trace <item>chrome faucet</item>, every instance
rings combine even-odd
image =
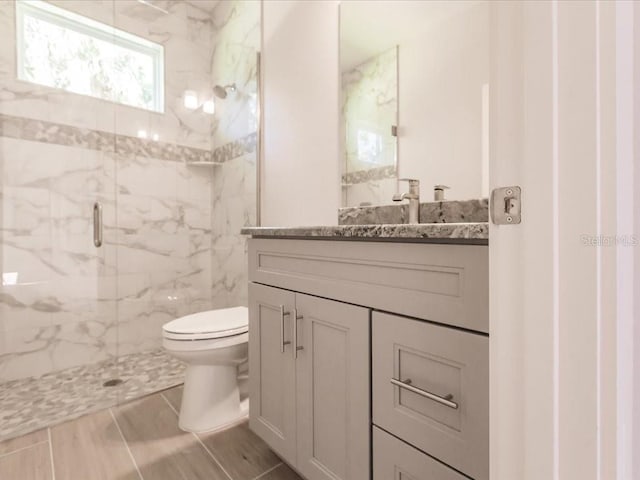
[[[409,223],[414,224],[419,223],[420,195],[420,184],[419,180],[405,178],[398,181],[407,181],[409,184],[409,192],[403,194],[397,193],[393,195],[392,200],[398,202],[404,200],[409,200]]]

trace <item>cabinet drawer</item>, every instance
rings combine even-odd
[[[407,244],[343,241],[260,239],[251,238],[249,242],[249,279],[254,282],[400,314],[487,333],[489,324],[488,295],[488,250],[486,246],[466,245]]]
[[[468,480],[466,477],[421,452],[400,440],[375,427],[373,427],[373,480]]]
[[[374,311],[372,325],[373,388],[373,423],[381,427],[445,463],[478,480],[488,479],[489,473],[488,433],[489,398],[488,337],[481,335]]]

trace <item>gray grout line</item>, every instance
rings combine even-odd
[[[192,432],[192,434],[197,440],[200,444],[216,463],[230,480],[233,480],[231,476],[222,465],[214,455],[209,449],[202,441],[197,434],[196,434]]]
[[[49,445],[50,460],[51,468],[51,476],[52,480],[56,480],[54,461],[53,454],[53,450],[51,432],[51,428],[47,428],[48,441]]]
[[[276,465],[270,468],[253,479],[251,480],[258,480],[261,478],[262,478],[271,472],[283,465],[283,462],[281,462]]]
[[[171,410],[177,415],[179,416],[179,412],[177,411],[176,410],[171,403],[166,397],[163,392],[160,392],[160,395],[165,401],[168,405]]]
[[[231,476],[224,468],[207,446],[203,443],[198,435],[194,433],[192,433],[198,441],[207,452],[220,467],[230,480],[233,480]],[[278,464],[268,469],[252,479],[253,480],[258,480],[279,467],[284,463],[280,461]],[[162,391],[160,394],[165,401],[173,412],[179,417],[179,413],[169,401],[166,397]]]
[[[41,445],[48,442],[48,440],[42,440],[44,441],[37,442],[33,444],[18,448],[18,449],[7,452],[0,454],[0,458],[1,458],[17,453],[36,446]]]
[[[114,414],[112,408],[109,408],[109,412],[114,422],[123,442],[130,457],[138,475],[141,480],[145,480],[131,451],[129,446],[124,435]]]
[[[228,478],[229,480],[233,480],[231,476],[218,460],[215,456],[210,450],[202,441],[196,433],[189,432],[194,436],[198,442],[204,449],[207,453],[214,461],[220,468]],[[165,400],[171,410],[179,417],[179,414],[163,393],[160,393],[161,397]]]

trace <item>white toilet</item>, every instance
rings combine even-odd
[[[186,363],[187,367],[179,419],[179,425],[182,430],[193,432],[205,432],[215,430],[234,423],[248,414],[248,400],[241,404],[238,380],[238,366],[248,360],[248,310],[245,306],[224,309],[206,311],[182,317],[166,323],[163,327],[163,346],[172,355]]]

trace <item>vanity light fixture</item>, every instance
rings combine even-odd
[[[4,286],[13,285],[17,285],[18,276],[18,272],[3,272],[2,275],[2,285]]]
[[[184,107],[190,110],[196,110],[198,107],[198,100],[197,93],[192,90],[188,90],[184,92],[183,101],[184,103]]]
[[[213,99],[208,99],[210,100],[206,100],[202,105],[202,108],[203,112],[208,114],[213,115],[215,111],[215,104]]]

